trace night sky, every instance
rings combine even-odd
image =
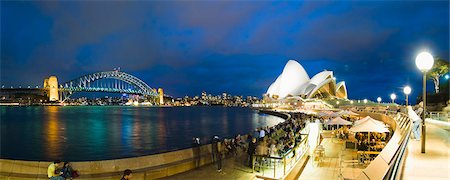
[[[227,92],[232,94],[261,96],[278,76],[289,59],[294,59],[304,66],[310,77],[325,69],[334,71],[337,81],[345,80],[350,98],[375,100],[378,95],[388,102],[389,94],[394,92],[403,101],[402,87],[411,84],[413,102],[421,90],[421,74],[414,64],[415,56],[422,50],[427,50],[434,55],[449,59],[449,1],[420,2],[353,1],[335,2],[320,1],[296,2],[254,2],[244,1],[224,2],[155,2],[137,1],[130,3],[117,1],[103,2],[76,1],[72,2],[11,2],[1,1],[1,84],[8,86],[42,85],[45,77],[56,74],[60,83],[88,73],[111,70],[119,66],[122,71],[135,75],[153,87],[163,87],[166,93],[178,97],[186,95],[198,95],[203,90],[213,94]],[[428,85],[432,90],[432,81]]]

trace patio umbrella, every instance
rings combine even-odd
[[[352,122],[350,122],[341,118],[342,117],[337,117],[333,119],[326,122],[326,124],[331,125],[352,125]]]
[[[351,116],[355,116],[360,115],[354,112],[349,110],[345,110],[345,111],[344,115]]]
[[[356,126],[364,122],[369,121],[370,121],[379,125],[380,126],[384,127],[386,126],[384,122],[380,121],[374,119],[369,116],[364,117],[363,119],[355,121],[354,124],[354,126]]]
[[[379,132],[377,133],[389,132],[388,128],[385,127],[384,123],[383,123],[372,118],[368,116],[362,120],[359,121],[357,125],[355,121],[355,125],[351,128],[349,130],[353,132],[368,132],[368,133],[369,143],[370,141],[370,132]]]
[[[316,114],[320,117],[332,117],[330,116],[334,113],[331,111],[321,111]]]
[[[339,125],[352,125],[352,122],[350,122],[341,118],[342,117],[336,117],[336,118],[326,121],[325,124],[330,125],[338,125],[338,129],[339,127]]]

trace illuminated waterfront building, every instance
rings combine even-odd
[[[271,99],[283,99],[287,97],[295,96],[299,96],[303,98],[347,98],[347,91],[346,86],[344,81],[337,83],[332,71],[325,70],[317,74],[310,79],[309,76],[305,70],[297,61],[293,60],[289,60],[285,66],[282,73],[278,77],[269,87],[265,95],[267,97]]]

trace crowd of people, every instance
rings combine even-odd
[[[370,133],[370,138],[368,137],[369,135],[369,133],[356,133],[355,137],[358,143],[357,144],[358,150],[363,151],[381,151],[386,143],[386,138],[387,140],[388,133],[381,133],[374,132]]]
[[[257,141],[255,152],[256,155],[265,156],[277,157],[281,157],[288,152],[293,148],[299,143],[301,142],[302,138],[300,132],[305,126],[305,122],[297,119],[292,118],[281,123],[273,127],[269,127],[259,128],[254,131],[252,138],[255,138]],[[257,135],[259,131],[259,137]]]
[[[283,156],[289,152],[301,142],[302,138],[300,132],[305,126],[305,121],[300,119],[306,119],[301,116],[297,118],[291,118],[273,127],[264,127],[256,128],[254,131],[242,136],[239,134],[233,138],[227,139],[221,139],[217,136],[214,136],[211,141],[212,145],[212,160],[216,163],[218,172],[221,172],[222,168],[222,158],[241,155],[244,151],[247,156],[247,165],[252,167],[253,163],[252,161],[254,156],[279,157]],[[198,137],[194,137],[192,142],[195,162],[197,167],[199,166],[200,152],[199,148],[200,146],[200,141]]]

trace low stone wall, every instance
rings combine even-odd
[[[73,162],[71,163],[74,169],[78,170],[80,174],[80,179],[120,179],[123,170],[130,169],[133,171],[133,176],[137,179],[154,179],[169,176],[190,170],[195,168],[195,163],[194,154],[192,148],[185,149],[171,152],[139,157],[97,161]],[[8,177],[15,177],[12,179],[48,179],[46,174],[48,166],[52,162],[14,160],[0,159],[0,179],[8,179]],[[212,163],[211,144],[200,146],[200,166]]]

